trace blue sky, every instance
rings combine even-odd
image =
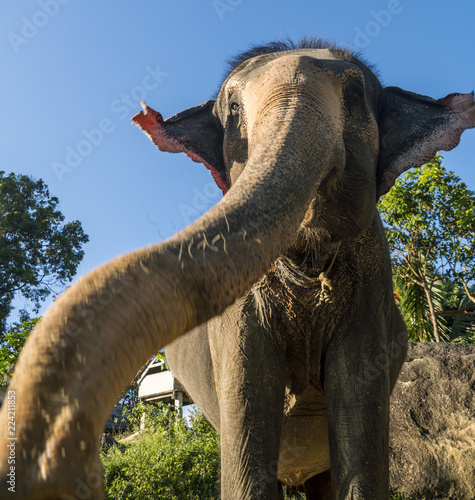
[[[62,210],[68,220],[80,220],[90,237],[80,275],[120,254],[167,238],[203,213],[220,198],[207,169],[180,155],[160,153],[138,129],[130,124],[130,118],[140,109],[139,102],[142,98],[166,117],[211,98],[219,84],[228,58],[252,44],[290,37],[297,39],[304,35],[321,36],[361,50],[366,58],[379,68],[383,83],[439,98],[453,92],[469,92],[475,88],[475,2],[446,3],[446,10],[429,0],[313,1],[188,0],[162,1],[23,0],[5,5],[0,20],[0,47],[2,74],[0,81],[0,169],[42,178],[60,200]],[[446,167],[454,171],[475,191],[475,130],[464,132],[460,146],[452,152],[444,154]]]

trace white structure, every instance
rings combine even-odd
[[[154,356],[138,376],[137,380],[138,388],[138,396],[142,402],[151,403],[155,403],[162,402],[168,404],[174,404],[181,414],[183,405],[187,405],[193,403],[181,385],[174,377],[168,368],[164,359],[158,359]]]

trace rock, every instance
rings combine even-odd
[[[101,449],[106,450],[113,446],[119,447],[119,443],[109,434],[106,433],[102,433],[100,441],[100,445]]]
[[[401,491],[412,498],[470,500],[475,498],[475,346],[459,344],[410,343],[408,355],[391,398],[390,447],[390,482],[393,491]]]
[[[130,443],[132,441],[136,439],[142,435],[142,430],[140,430],[124,438],[122,438],[118,441],[122,444]]]

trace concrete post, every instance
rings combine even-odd
[[[184,417],[183,416],[183,394],[182,392],[176,391],[174,394],[174,404],[180,418]]]
[[[142,432],[145,428],[145,414],[142,414],[140,421],[140,429]]]

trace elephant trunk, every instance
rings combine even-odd
[[[102,480],[97,451],[99,434],[121,392],[148,358],[179,336],[222,312],[258,280],[282,251],[292,244],[300,224],[321,180],[333,169],[341,169],[344,164],[343,143],[333,124],[316,115],[312,123],[293,106],[287,106],[266,117],[266,129],[257,126],[254,134],[259,134],[244,171],[223,199],[199,220],[163,244],[151,246],[116,259],[92,272],[66,291],[47,312],[25,345],[9,388],[15,402],[16,427],[13,435],[9,435],[7,404],[0,413],[0,473],[4,487],[9,473],[7,442],[14,436],[18,499],[74,497],[80,487],[90,490],[88,498],[103,498]],[[315,146],[315,132],[319,138],[319,146]],[[310,130],[308,138],[301,130]]]

